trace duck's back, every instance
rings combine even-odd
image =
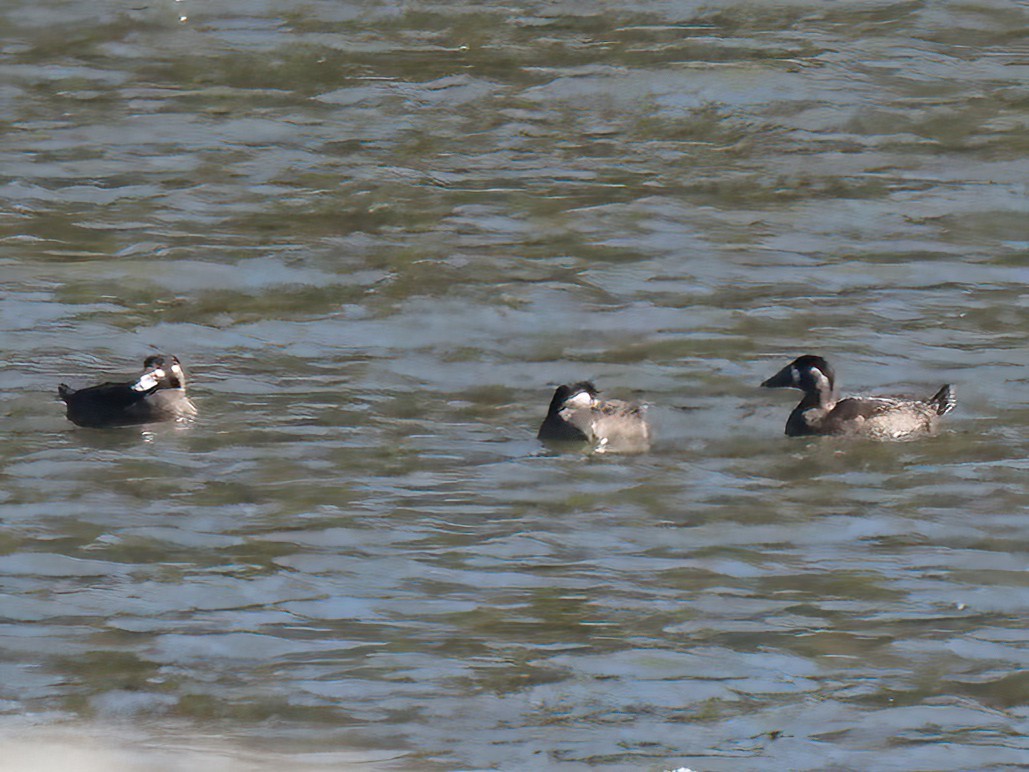
[[[111,383],[105,383],[74,391],[64,384],[60,384],[57,392],[66,405],[66,416],[77,425],[87,427],[99,427],[125,425],[138,422],[133,420],[131,410],[144,399],[145,393],[132,389],[131,384]]]
[[[651,431],[646,419],[646,406],[636,403],[630,403],[617,400],[607,400],[591,410],[591,416],[593,432],[600,449],[609,452],[644,452],[650,448]]]
[[[880,397],[854,397],[841,400],[826,417],[824,424],[827,433],[862,436],[874,439],[900,439],[935,433],[939,414],[935,407],[927,402]]]

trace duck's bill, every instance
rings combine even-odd
[[[777,373],[760,384],[761,387],[774,388],[782,388],[795,386],[795,372],[792,365],[788,365],[782,369]]]
[[[160,382],[165,376],[164,369],[156,368],[143,373],[137,381],[131,388],[136,391],[140,392],[144,392],[152,390],[157,387]]]

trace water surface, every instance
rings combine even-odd
[[[1003,768],[1027,762],[1027,461],[1027,55],[1019,6],[1001,2],[403,4],[165,0],[135,7],[106,2],[9,3],[0,10],[0,268],[5,440],[0,456],[0,732],[10,770],[49,758],[108,768],[640,769]],[[846,390],[927,395],[951,381],[960,399],[940,438],[897,445],[783,438],[794,395],[756,387],[798,353],[829,356]],[[175,352],[192,372],[198,423],[94,432],[66,422],[54,390],[131,372],[153,348]],[[590,377],[610,395],[650,401],[660,440],[649,455],[549,454],[533,437],[555,384]]]

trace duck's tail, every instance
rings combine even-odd
[[[66,403],[68,402],[68,398],[75,392],[65,384],[61,383],[58,387],[58,393],[61,399]]]
[[[934,408],[938,415],[942,416],[949,412],[956,406],[957,402],[956,392],[952,385],[947,384],[940,388],[938,392],[928,399],[927,403]]]

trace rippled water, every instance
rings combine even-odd
[[[0,6],[0,312],[5,441],[0,451],[0,768],[267,769],[271,768],[514,769],[1002,768],[1029,760],[1027,533],[1027,80],[1024,7],[1007,2],[401,4],[251,1],[11,3]],[[781,433],[795,395],[755,387],[796,354],[830,356],[846,390],[927,394],[952,381],[960,402],[937,439],[903,444],[788,440]],[[192,372],[197,424],[96,432],[66,422],[54,388],[133,372],[153,348],[177,353]],[[650,401],[661,439],[649,455],[626,457],[547,453],[533,437],[555,384],[589,377],[610,394]]]

